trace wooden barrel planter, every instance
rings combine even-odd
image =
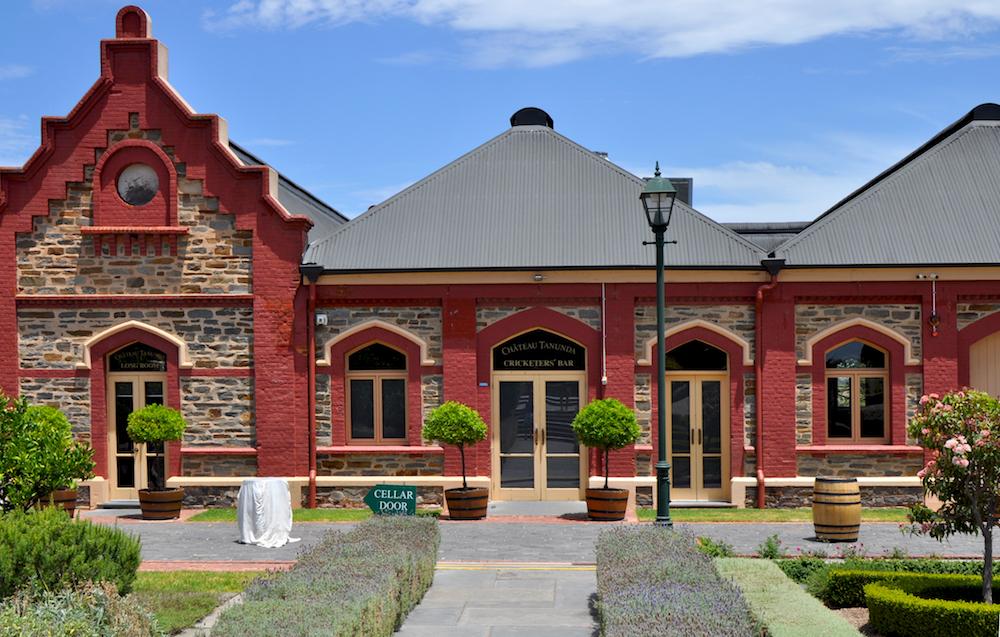
[[[817,477],[814,482],[813,515],[815,534],[818,539],[834,542],[853,542],[858,540],[861,515],[861,497],[857,479],[852,477]]]
[[[624,519],[626,511],[629,491],[625,489],[591,489],[587,488],[586,493],[588,516],[591,520],[602,521],[619,521]]]
[[[457,520],[476,520],[485,518],[487,514],[489,488],[446,489],[445,493],[450,519]]]
[[[184,496],[184,488],[176,488],[163,491],[139,490],[139,498],[141,511],[144,519],[157,520],[166,520],[179,517]]]
[[[64,509],[72,518],[75,512],[77,496],[77,489],[64,489],[57,490],[39,500],[39,506],[44,507],[53,506]]]

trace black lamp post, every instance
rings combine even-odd
[[[669,472],[671,467],[667,460],[665,355],[664,346],[664,317],[665,311],[664,288],[664,233],[670,223],[676,192],[669,180],[661,177],[657,161],[654,177],[648,181],[644,190],[640,196],[649,224],[655,235],[655,243],[657,254],[657,327],[658,417],[657,421],[658,443],[658,460],[655,465],[657,480],[657,512],[655,524],[669,527],[673,526],[669,510],[670,491]]]

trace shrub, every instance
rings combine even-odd
[[[0,525],[0,598],[8,597],[20,590],[34,588],[47,591],[57,591],[69,588],[79,588],[87,582],[113,582],[122,594],[130,593],[140,562],[140,540],[118,529],[92,524],[85,520],[73,521],[66,513],[54,508],[49,508],[36,512],[14,511],[4,516]]]
[[[105,582],[100,584],[86,583],[78,590],[69,590],[58,592],[41,592],[35,595],[28,592],[20,593],[0,608],[0,637],[50,637],[56,635],[80,637],[103,637],[107,635],[118,637],[158,637],[163,634],[156,629],[155,619],[138,600],[132,597],[120,597],[113,583]]]
[[[697,537],[699,551],[711,557],[730,557],[735,555],[735,551],[733,545],[724,541],[715,541],[708,537]]]
[[[783,549],[781,549],[781,541],[776,534],[770,536],[762,543],[758,547],[758,553],[759,557],[767,559],[777,559],[782,557],[784,553]]]
[[[788,578],[795,582],[800,584],[804,583],[815,573],[821,570],[828,568],[828,564],[822,559],[818,557],[808,556],[777,560],[774,562],[784,573]]]
[[[709,557],[699,552],[694,537],[686,532],[678,532],[653,526],[615,528],[601,533],[596,549],[598,604],[602,634],[606,637],[622,637],[638,635],[757,637],[761,631],[738,588],[718,576]]]
[[[860,584],[853,589],[850,584],[837,583],[838,590],[832,590],[831,576],[832,572],[887,572],[937,574],[954,574],[981,575],[984,562],[974,560],[956,561],[925,558],[911,559],[855,559],[846,559],[843,563],[824,564],[818,567],[805,579],[792,578],[801,583],[805,582],[810,593],[831,606],[847,607],[864,606],[864,600]],[[787,564],[801,560],[785,560],[778,563],[787,574],[791,571]],[[847,575],[837,575],[841,578],[847,578]],[[865,577],[858,574],[859,579]],[[998,568],[995,564],[994,571]]]
[[[462,465],[463,487],[467,489],[464,447],[485,439],[487,435],[487,427],[476,411],[458,402],[449,401],[432,410],[429,414],[422,429],[422,437],[429,441],[439,441],[445,444],[457,446],[460,451]]]
[[[377,516],[361,522],[349,534],[331,530],[314,548],[301,555],[294,569],[286,573],[270,573],[252,582],[243,593],[244,604],[235,606],[224,613],[212,631],[215,637],[268,637],[281,634],[309,634],[317,626],[323,626],[324,634],[337,635],[390,636],[410,610],[417,604],[432,581],[440,535],[437,521],[433,518],[390,516]]]
[[[813,598],[785,576],[773,561],[744,558],[723,558],[716,560],[716,566],[723,577],[732,579],[740,588],[750,607],[766,625],[766,636],[771,637],[800,637],[804,635],[811,637],[858,637],[858,631],[845,620]]]
[[[942,596],[976,599],[982,593],[982,577],[963,575],[930,575],[895,573],[893,582],[871,583],[864,587],[870,622],[875,629],[883,634],[893,634],[902,637],[995,637],[997,630],[1000,607],[980,602],[954,601],[936,598]]]
[[[93,450],[87,446],[73,441],[71,424],[59,410],[46,406],[29,406],[24,398],[11,400],[0,394],[0,503],[5,511],[28,508],[37,500],[58,489],[76,486],[74,481],[90,479],[93,475]]]
[[[571,425],[580,443],[588,447],[596,448],[602,451],[604,456],[605,478],[604,488],[608,489],[608,478],[609,474],[608,459],[609,450],[621,449],[637,441],[640,437],[641,431],[633,411],[617,400],[611,398],[594,400],[582,408],[574,419]]]
[[[186,427],[186,422],[182,416],[177,410],[158,404],[151,404],[128,414],[127,435],[135,442],[140,444],[157,443],[181,440]],[[158,471],[150,471],[150,490],[159,491],[165,490],[165,477]]]

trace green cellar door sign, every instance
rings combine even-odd
[[[382,515],[415,515],[416,496],[417,490],[416,486],[392,485],[386,485],[374,486],[363,499],[375,514]]]

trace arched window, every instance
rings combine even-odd
[[[825,358],[827,393],[827,438],[833,443],[879,443],[887,441],[888,403],[888,355],[883,351],[859,340],[851,340],[826,352]]]
[[[682,370],[689,371],[726,371],[728,367],[728,357],[727,353],[713,346],[698,340],[692,340],[671,350],[666,353],[665,366],[666,371]]]
[[[347,354],[348,413],[349,419],[348,442],[358,444],[407,444],[407,358],[404,353],[380,343],[373,343]]]

